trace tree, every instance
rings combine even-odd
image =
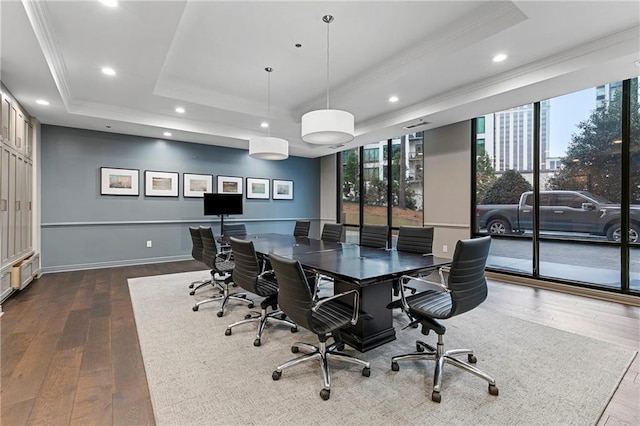
[[[482,204],[515,204],[519,203],[520,197],[523,192],[532,191],[532,186],[517,170],[507,170],[503,175],[499,177],[493,185],[487,190],[485,195],[482,200]]]
[[[604,197],[618,203],[621,201],[621,144],[617,143],[621,138],[622,125],[621,121],[622,111],[621,92],[619,90],[611,101],[602,107],[593,111],[588,119],[577,124],[578,131],[571,136],[571,141],[567,149],[566,156],[561,160],[562,168],[549,179],[548,189],[585,190]],[[632,79],[631,84],[631,132],[630,167],[631,171],[630,182],[632,203],[640,203],[640,114],[638,100],[638,79]]]
[[[359,168],[358,157],[355,150],[349,150],[347,153],[347,160],[343,172],[343,182],[342,186],[343,196],[343,200],[353,202],[359,202]]]
[[[494,185],[498,178],[496,176],[491,157],[485,152],[477,158],[476,165],[476,200],[483,200],[484,196],[489,188]]]

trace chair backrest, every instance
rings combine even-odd
[[[201,236],[200,231],[198,227],[189,227],[189,231],[191,236],[192,244],[192,257],[196,260],[203,262],[203,245]]]
[[[422,227],[400,226],[399,229],[396,249],[399,251],[423,254],[428,254],[432,252],[434,229],[433,227]]]
[[[289,259],[270,253],[269,259],[275,273],[279,288],[278,295],[278,304],[280,309],[296,324],[313,332],[314,328],[311,322],[311,309],[313,305],[312,293],[300,263],[296,260]]]
[[[309,230],[310,228],[310,221],[298,220],[297,220],[294,228],[293,235],[296,236],[304,237],[308,237]]]
[[[252,241],[239,239],[234,237],[229,239],[234,258],[235,265],[232,274],[233,282],[248,291],[256,293],[257,282],[261,269],[259,261]]]
[[[237,236],[246,236],[247,234],[246,227],[244,223],[233,223],[229,224],[224,224],[223,230],[222,234],[226,237]]]
[[[321,236],[321,240],[328,242],[341,242],[343,233],[343,224],[332,224],[326,223],[328,224],[324,224],[323,229]]]
[[[387,246],[389,231],[389,227],[386,225],[363,225],[361,229],[360,238],[360,245],[363,246],[377,248],[386,248]]]
[[[448,287],[451,292],[452,309],[449,316],[459,315],[472,309],[481,304],[487,298],[487,288],[485,274],[485,267],[491,244],[491,236],[486,236],[481,238],[462,240],[457,242],[448,278]]]
[[[200,226],[199,231],[201,238],[203,248],[202,253],[202,262],[212,269],[216,269],[215,261],[217,254],[217,249],[214,238],[212,230],[210,227]]]

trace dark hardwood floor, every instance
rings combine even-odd
[[[2,306],[4,313],[0,320],[1,336],[1,410],[0,425],[48,424],[57,425],[75,424],[88,425],[146,425],[155,424],[128,289],[127,278],[201,270],[203,265],[195,261],[187,261],[43,275],[24,290],[10,297]],[[485,303],[509,315],[598,339],[602,341],[638,348],[640,344],[640,308],[510,284],[491,282],[489,297]],[[640,362],[637,356],[600,420],[598,425],[640,425]],[[606,369],[606,359],[601,366]]]

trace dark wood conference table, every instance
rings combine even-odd
[[[334,295],[354,288],[360,291],[360,309],[368,314],[366,319],[361,317],[357,324],[343,333],[343,340],[351,346],[363,352],[374,348],[395,339],[391,310],[385,307],[392,301],[392,281],[405,274],[413,274],[450,264],[450,259],[390,250],[370,248],[348,243],[335,243],[283,234],[244,235],[243,239],[253,241],[256,252],[263,255],[271,253],[298,260],[304,268],[334,278]],[[350,304],[351,298],[344,301]]]

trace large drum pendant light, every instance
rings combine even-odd
[[[264,69],[268,74],[267,106],[268,128],[267,136],[257,137],[251,138],[249,141],[249,156],[253,158],[268,160],[283,160],[288,158],[288,142],[287,140],[270,136],[270,130],[271,126],[270,119],[270,74],[273,70],[270,66]]]
[[[316,144],[338,144],[348,142],[354,139],[354,116],[347,111],[331,109],[329,107],[329,24],[335,19],[330,15],[325,15],[322,19],[327,25],[327,87],[326,91],[327,107],[325,110],[318,110],[309,112],[303,115],[301,119],[301,135],[303,140],[309,143]]]

